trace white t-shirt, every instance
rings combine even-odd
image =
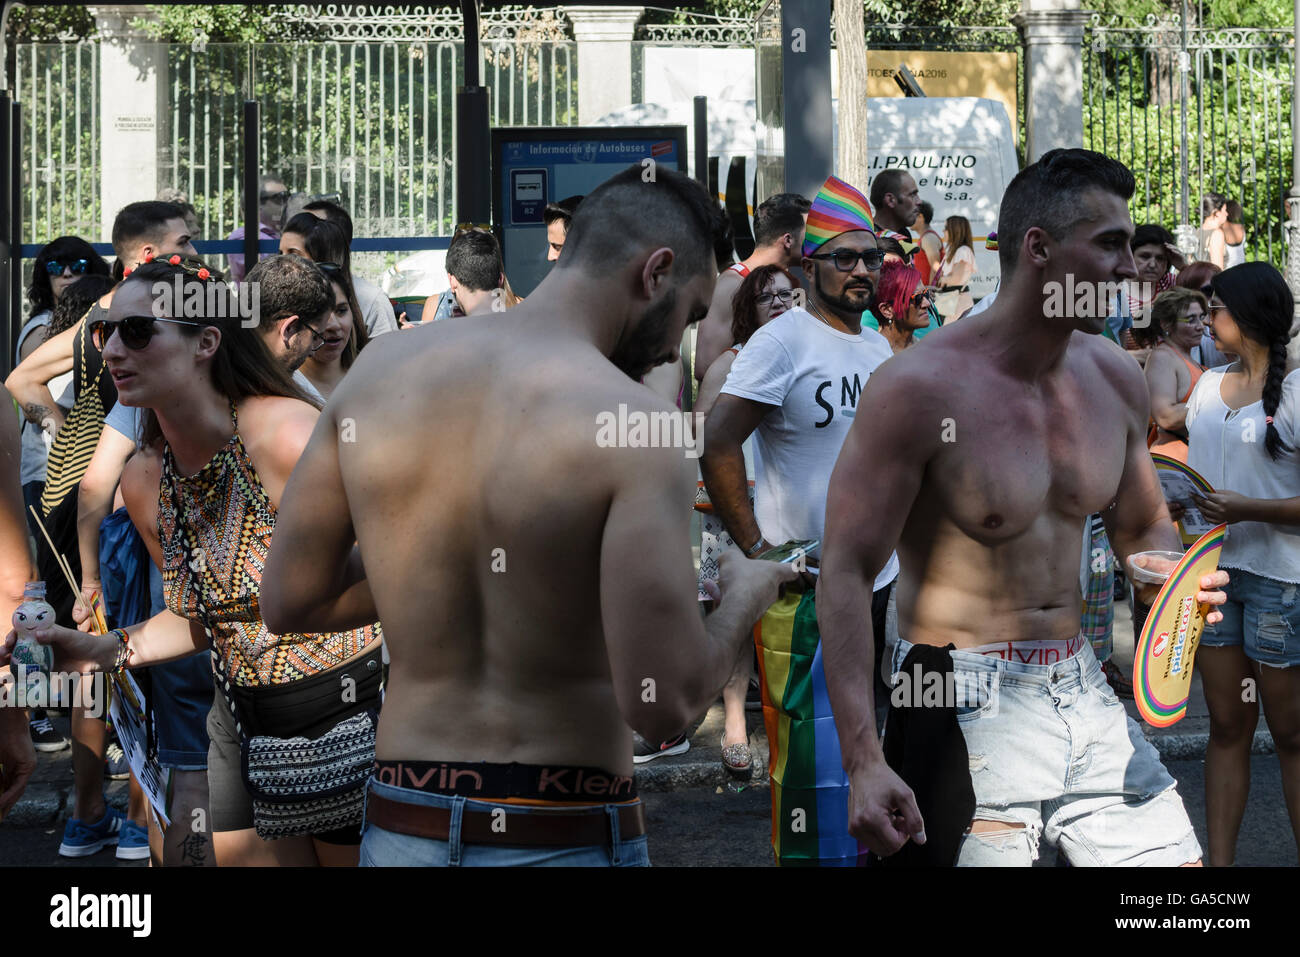
[[[721,392],[772,406],[756,430],[755,516],[764,538],[775,544],[794,539],[822,539],[825,531],[826,505],[830,476],[855,415],[858,398],[871,373],[894,354],[886,338],[867,327],[855,336],[838,331],[803,309],[795,308],[758,329],[737,357]],[[873,585],[876,591],[891,583],[899,572],[899,561],[893,553]]]
[[[299,369],[293,372],[292,376],[295,383],[305,392],[323,405],[326,400],[302,371],[303,370]]]
[[[1189,435],[1188,465],[1199,473],[1217,490],[1230,490],[1251,498],[1278,499],[1300,497],[1300,368],[1283,379],[1282,396],[1273,421],[1284,447],[1275,462],[1265,449],[1266,424],[1262,401],[1256,401],[1234,412],[1223,402],[1220,389],[1225,369],[1204,372],[1188,400],[1186,421]],[[1258,522],[1241,522],[1228,525],[1220,560],[1221,566],[1241,569],[1267,578],[1290,583],[1300,583],[1300,527]]]
[[[367,332],[371,338],[390,332],[397,331],[398,325],[391,302],[379,286],[361,277],[352,275],[354,290]]]

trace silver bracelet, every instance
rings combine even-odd
[[[764,538],[760,534],[760,539],[744,553],[747,558],[751,558],[758,552],[759,552],[764,542]]]

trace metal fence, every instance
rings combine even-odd
[[[462,79],[463,43],[416,36],[398,41],[357,40],[293,44],[167,44],[156,58],[168,92],[158,127],[158,186],[184,189],[197,209],[203,238],[223,238],[241,221],[242,157],[239,145],[241,102],[250,95],[261,104],[263,168],[284,177],[290,189],[308,194],[338,193],[354,218],[357,236],[447,234],[452,226],[456,179],[455,92]],[[113,92],[100,89],[98,42],[20,45],[17,49],[15,94],[23,107],[23,239],[40,242],[67,232],[100,241],[101,103]],[[489,88],[493,125],[570,125],[577,122],[577,54],[572,41],[521,42],[488,38],[483,45],[482,77]]]
[[[1185,28],[1178,18],[1150,19],[1140,26],[1124,25],[1094,17],[1085,34],[1084,113],[1085,145],[1123,160],[1138,176],[1138,190],[1131,205],[1134,221],[1200,227],[1199,205],[1204,192],[1214,191],[1240,202],[1244,211],[1247,259],[1269,260],[1280,267],[1285,257],[1283,241],[1283,195],[1290,188],[1291,146],[1290,122],[1294,48],[1292,31]]]

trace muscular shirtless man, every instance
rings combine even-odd
[[[770,197],[758,206],[754,214],[754,233],[756,248],[748,258],[723,270],[718,279],[707,315],[699,325],[694,360],[694,376],[701,383],[710,364],[732,345],[732,300],[745,276],[752,270],[764,265],[781,265],[794,275],[801,267],[804,230],[811,202],[800,194],[782,193]]]
[[[1080,627],[1078,564],[1084,518],[1100,511],[1120,560],[1140,550],[1179,548],[1144,440],[1149,406],[1141,372],[1119,347],[1099,336],[1105,316],[1049,317],[1043,306],[1053,282],[1112,283],[1135,276],[1127,200],[1134,191],[1133,174],[1113,159],[1085,150],[1053,150],[1015,177],[1002,201],[999,226],[1002,290],[988,312],[941,331],[880,367],[863,390],[859,406],[876,412],[856,418],[830,483],[818,605],[827,683],[850,783],[850,830],[877,853],[889,856],[947,816],[953,856],[959,864],[1030,864],[1042,835],[1075,863],[1177,865],[1198,861],[1201,852],[1171,777],[1106,683]],[[886,764],[876,732],[872,698],[871,584],[896,546],[902,564],[898,603],[900,640],[892,664],[897,673],[913,646],[953,646],[955,720],[967,752],[923,822],[913,790]],[[1222,604],[1226,572],[1202,578],[1198,602]],[[958,820],[949,796],[965,789],[967,776],[974,793],[974,815]]]
[[[285,494],[261,596],[261,610],[277,632],[317,623],[382,619],[391,662],[361,857],[368,864],[647,864],[642,810],[635,797],[630,726],[652,742],[678,734],[719,694],[757,617],[796,574],[787,567],[735,558],[722,569],[720,606],[702,622],[691,568],[687,515],[695,475],[680,447],[602,447],[596,436],[607,415],[666,422],[678,413],[634,380],[674,357],[686,325],[706,312],[716,275],[712,236],[723,224],[700,185],[663,169],[647,184],[639,164],[611,178],[582,201],[567,235],[565,252],[532,296],[491,323],[455,319],[372,343],[333,395]],[[348,570],[355,539],[367,578],[351,585]]]

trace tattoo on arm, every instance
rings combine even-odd
[[[43,425],[44,420],[48,418],[52,418],[52,410],[42,404],[36,403],[28,403],[23,406],[24,414],[27,420],[37,425]]]

